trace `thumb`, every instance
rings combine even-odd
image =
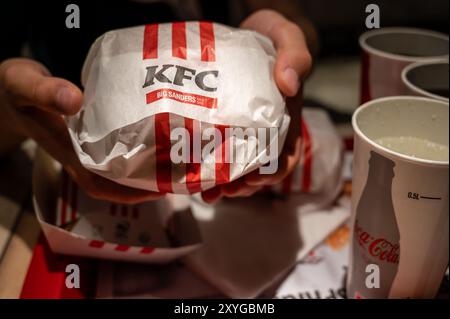
[[[311,68],[312,59],[308,49],[305,37],[302,30],[296,25],[277,12],[265,9],[256,12],[242,22],[241,27],[254,30],[263,34],[270,38],[273,42],[277,51],[277,57],[275,67],[275,79],[280,90],[287,96],[291,97],[296,95],[303,79],[307,76]]]
[[[15,105],[24,107],[33,106],[46,111],[66,115],[72,115],[78,112],[81,107],[83,95],[80,89],[75,85],[67,80],[50,76],[48,70],[40,64],[34,61],[26,59],[14,59],[4,62],[0,67],[0,84],[5,90],[8,97]]]

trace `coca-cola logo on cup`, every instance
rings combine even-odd
[[[400,248],[399,244],[393,244],[386,239],[381,237],[377,238],[378,237],[373,236],[365,230],[358,224],[358,220],[356,220],[355,227],[355,236],[359,245],[373,257],[381,261],[386,262],[397,264],[399,262]]]

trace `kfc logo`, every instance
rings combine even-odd
[[[160,67],[158,66],[153,66],[147,67],[147,73],[145,81],[143,88],[150,86],[155,84],[155,80],[161,83],[168,83],[179,86],[184,87],[184,81],[186,80],[195,82],[196,86],[200,89],[209,92],[213,92],[217,90],[217,86],[212,87],[205,82],[205,77],[212,77],[214,82],[218,77],[219,72],[216,70],[210,70],[204,71],[197,73],[196,70],[178,65],[165,64]],[[171,79],[168,74],[173,68],[177,69]]]
[[[171,56],[182,61],[192,60],[196,62],[206,62],[207,70],[198,70],[178,64],[172,64],[154,65],[146,67],[146,75],[143,88],[147,88],[155,85],[167,83],[180,88],[180,91],[173,88],[159,88],[146,94],[146,103],[150,104],[161,99],[170,99],[179,102],[210,108],[217,108],[217,100],[215,97],[206,95],[217,91],[219,72],[218,70],[210,68],[210,63],[216,61],[215,44],[215,38],[213,24],[208,22],[200,22],[198,26],[199,30],[199,36],[194,42],[190,42],[189,49],[186,28],[186,23],[181,22],[171,23]],[[144,33],[143,60],[154,60],[159,58],[159,48],[160,44],[158,40],[161,35],[158,24],[145,25]]]

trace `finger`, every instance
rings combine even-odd
[[[288,150],[284,149],[282,153],[278,159],[278,168],[276,174],[260,174],[258,169],[245,176],[245,182],[249,185],[254,186],[273,185],[279,183],[291,173],[298,164],[300,158],[301,144],[301,138],[297,139],[295,150],[291,155]]]
[[[298,140],[301,139],[301,129],[302,107],[303,103],[302,94],[301,88],[299,92],[295,97],[290,97],[286,99],[286,107],[291,118],[287,134],[283,148],[284,151],[291,155],[295,153],[297,146]]]
[[[235,195],[240,193],[246,186],[245,181],[243,178],[239,178],[239,179],[233,181],[229,183],[222,185],[221,186],[222,190],[222,194],[226,196],[231,197],[235,196]]]
[[[274,73],[275,73],[275,80],[282,93],[289,97],[295,96],[300,88],[302,81],[306,78],[310,71],[312,63],[312,59],[307,47],[305,39],[302,32],[298,26],[290,22],[286,22],[278,25],[275,25],[271,31],[275,40],[275,44],[277,48],[277,56]]]
[[[27,131],[25,135],[29,136],[45,149],[49,154],[64,166],[73,179],[92,197],[99,199],[131,204],[156,199],[161,197],[165,194],[156,193],[135,189],[120,185],[92,173],[83,167],[73,149],[69,134],[64,121],[61,116],[53,113],[46,112],[33,108],[28,108],[21,114]]]
[[[29,137],[36,141],[36,143],[42,147],[59,162],[64,165],[74,165],[79,162],[78,158],[75,153],[65,121],[60,115],[53,113],[43,111],[37,108],[24,108],[20,114],[21,120],[23,124],[22,128],[24,135]]]
[[[224,196],[231,197],[235,197],[239,196],[244,193],[245,193],[247,188],[252,186],[247,185],[244,177],[242,177],[238,179],[226,184],[222,185],[222,193]]]
[[[212,188],[202,192],[201,194],[202,198],[206,203],[212,204],[216,203],[222,196],[221,186],[216,186]]]
[[[5,90],[9,98],[15,105],[22,106],[34,106],[46,111],[67,115],[72,115],[78,112],[81,107],[82,101],[82,92],[78,87],[65,79],[50,77],[48,71],[40,64],[36,62],[24,59],[14,59],[4,62],[0,67],[0,77],[1,85]]]
[[[247,186],[246,190],[242,192],[241,197],[248,197],[254,195],[254,194],[262,189],[262,186]]]
[[[278,158],[278,168],[275,174],[260,174],[258,169],[252,172],[245,176],[245,181],[247,185],[254,186],[273,185],[278,183],[280,181],[286,176],[285,172],[288,166],[288,156],[283,156],[283,155]]]
[[[312,64],[312,58],[307,46],[306,39],[300,27],[286,19],[280,14],[272,10],[260,10],[245,20],[240,27],[251,29],[259,32],[267,36],[273,41],[277,51],[277,58],[275,66],[275,79],[278,86],[285,96],[295,96],[300,86],[302,80],[309,74]]]
[[[96,199],[126,204],[135,204],[158,199],[164,197],[165,193],[161,193],[132,188],[118,184],[88,171],[82,167],[79,168],[75,171],[69,167],[68,172],[80,186],[80,187],[84,189],[88,195]]]
[[[229,197],[247,197],[252,195],[262,188],[262,186],[251,186],[245,183],[245,180],[243,180],[241,185],[237,188],[225,190],[222,191],[223,195]]]

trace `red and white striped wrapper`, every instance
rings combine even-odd
[[[270,191],[279,194],[312,193],[314,194],[327,192],[336,193],[336,190],[340,188],[342,183],[341,175],[342,174],[344,146],[342,140],[326,112],[316,108],[307,108],[303,108],[301,123],[302,143],[300,160],[295,170],[280,183],[276,185],[265,187],[264,191]]]
[[[225,136],[226,128],[276,128],[278,132],[278,153],[281,151],[289,124],[290,118],[286,112],[284,100],[274,81],[273,73],[276,51],[269,39],[253,31],[241,30],[210,22],[179,22],[173,23],[148,25],[108,32],[96,40],[89,53],[82,71],[82,82],[85,88],[83,108],[79,114],[66,119],[75,150],[84,166],[93,172],[127,186],[159,192],[188,194],[203,191],[216,185],[229,182],[262,166],[259,160],[261,153],[267,152],[272,139],[256,151],[255,156],[242,163],[228,162],[225,154],[231,139]],[[186,142],[192,160],[188,163],[175,164],[171,159],[170,152],[177,140],[171,141],[170,135],[174,128],[186,128],[191,138]],[[212,161],[193,159],[195,142],[192,132],[204,133],[207,128],[217,128],[215,139],[200,140],[202,152],[210,140],[217,145],[208,153]],[[244,153],[248,143],[246,138],[236,138],[234,153]]]

